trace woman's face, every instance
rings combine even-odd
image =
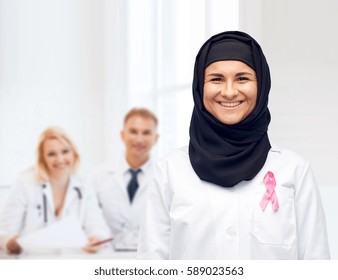
[[[73,169],[75,158],[74,153],[70,146],[64,143],[57,139],[46,139],[43,144],[43,157],[45,164],[46,162],[47,169],[49,176],[54,177],[67,175],[69,176]]]
[[[256,74],[254,70],[241,61],[229,60],[227,61],[218,61],[211,64],[205,69],[204,91],[203,98],[204,105],[207,111],[224,124],[231,125],[236,124],[245,119],[254,109],[256,105],[257,95],[257,83]]]

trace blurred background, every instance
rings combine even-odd
[[[311,163],[319,184],[327,217],[332,258],[338,259],[338,223],[335,218],[337,212],[338,182],[337,168],[338,118],[337,70],[338,60],[338,1],[328,0],[115,0],[0,0],[0,201],[19,172],[34,164],[36,146],[40,132],[51,124],[64,127],[78,145],[82,158],[80,173],[85,174],[104,161],[115,157],[124,150],[119,137],[124,115],[132,106],[148,107],[158,115],[160,138],[155,153],[159,157],[173,149],[188,144],[188,130],[192,108],[191,84],[195,57],[202,43],[213,34],[228,30],[240,30],[250,33],[261,45],[269,62],[272,78],[272,86],[269,105],[272,117],[269,133],[272,142],[295,151]]]

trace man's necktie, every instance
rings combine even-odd
[[[129,171],[131,174],[131,178],[128,184],[127,189],[129,197],[130,203],[132,203],[133,199],[138,188],[138,184],[137,177],[138,173],[141,172],[141,169],[136,170],[132,169],[129,169]]]

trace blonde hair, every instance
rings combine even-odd
[[[158,124],[158,120],[156,116],[153,112],[148,109],[144,108],[133,108],[125,115],[124,120],[124,126],[130,118],[134,116],[139,116],[143,118],[151,119],[154,121],[156,128]]]
[[[36,173],[38,181],[48,181],[49,179],[48,173],[48,169],[44,159],[44,154],[43,147],[46,140],[52,139],[56,139],[65,145],[69,146],[74,154],[74,164],[71,172],[76,172],[80,163],[80,156],[78,150],[75,145],[75,144],[62,128],[58,127],[49,127],[41,133],[36,152],[37,157],[36,164]]]

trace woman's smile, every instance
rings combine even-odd
[[[224,102],[220,101],[222,102],[218,102],[221,106],[226,108],[233,109],[237,108],[238,107],[242,104],[242,101],[236,102]]]

